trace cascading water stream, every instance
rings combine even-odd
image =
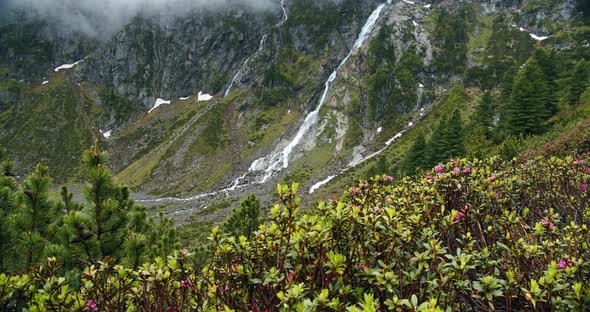
[[[138,202],[186,202],[193,201],[198,199],[230,192],[251,184],[263,184],[276,173],[289,166],[289,158],[294,148],[298,145],[305,134],[317,123],[320,111],[324,104],[329,94],[331,84],[336,79],[339,72],[354,52],[361,48],[373,30],[386,4],[385,3],[378,6],[368,18],[352,48],[336,69],[331,74],[325,83],[323,92],[317,107],[307,115],[295,136],[283,150],[268,156],[270,163],[266,168],[261,167],[268,162],[266,157],[260,158],[252,163],[247,172],[232,182],[230,187],[214,192],[196,195],[188,198],[177,198],[173,197],[147,200],[141,200]],[[264,171],[264,178],[245,184],[239,184],[249,173]],[[228,95],[235,81],[249,61],[251,57],[249,57],[232,80],[225,94]],[[284,19],[274,27],[282,26],[288,19],[287,11],[282,0],[281,6],[284,15]],[[266,40],[266,33],[261,40],[259,49],[260,51]],[[335,177],[335,176],[325,180],[325,184]],[[391,0],[387,0],[387,4],[391,4]]]
[[[244,69],[245,69],[251,58],[255,56],[258,52],[262,51],[266,42],[268,35],[267,31],[263,35],[260,41],[258,50],[251,56],[247,58],[231,81],[229,85],[224,94],[224,97],[227,97],[231,91],[235,82],[242,73]],[[283,15],[282,20],[270,29],[276,28],[281,26],[288,20],[288,16],[284,0],[281,0],[280,4]]]
[[[283,150],[269,157],[270,163],[264,171],[264,175],[260,183],[264,183],[276,173],[282,169],[287,168],[289,164],[289,159],[293,150],[300,142],[303,137],[317,122],[320,111],[326,100],[332,83],[336,78],[341,68],[345,65],[352,54],[361,47],[373,30],[385,4],[381,4],[374,10],[363,27],[353,47],[347,55],[341,62],[337,68],[333,71],[324,85],[324,90],[317,107],[307,115],[295,136]],[[258,164],[266,162],[266,158],[261,158],[252,164],[249,171],[262,171],[258,169]]]

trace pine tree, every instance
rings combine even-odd
[[[428,142],[427,147],[427,151],[428,159],[427,163],[429,167],[430,167],[445,159],[446,152],[450,142],[447,141],[449,136],[447,132],[448,130],[448,119],[442,119],[434,130]]]
[[[41,261],[44,255],[46,245],[47,245],[48,228],[53,219],[55,213],[53,204],[49,200],[48,194],[51,181],[47,168],[42,161],[35,168],[34,172],[26,178],[22,186],[23,190],[19,197],[19,205],[16,209],[11,221],[13,226],[13,231],[15,239],[15,251],[16,255],[21,255],[22,262],[16,266],[19,268],[28,271],[32,265]]]
[[[428,161],[427,148],[427,144],[423,133],[419,133],[414,142],[414,143],[408,152],[401,169],[404,175],[415,175],[420,168],[425,168],[429,165]]]
[[[570,104],[578,104],[580,100],[581,95],[589,84],[590,70],[590,65],[587,61],[581,60],[576,65],[574,68],[568,91],[567,97]]]
[[[128,192],[125,188],[121,188],[114,185],[110,171],[106,166],[107,157],[105,152],[101,151],[97,140],[95,145],[84,153],[83,161],[86,166],[89,183],[82,189],[87,204],[84,213],[76,212],[70,213],[67,218],[67,222],[73,229],[70,244],[76,249],[75,253],[79,256],[83,255],[89,260],[98,260],[108,256],[120,259],[124,251],[123,244],[125,237],[128,220],[128,212],[132,203],[128,196]]]
[[[66,186],[62,186],[60,193],[61,199],[62,201],[58,203],[58,208],[66,213],[79,210],[80,206],[77,202],[73,200],[73,193],[69,192],[68,188]]]
[[[460,112],[456,109],[451,116],[440,121],[427,144],[426,151],[428,158],[426,165],[430,167],[442,161],[447,161],[452,158],[464,156],[466,154],[465,143],[465,137],[463,123]]]
[[[162,258],[166,263],[168,256],[172,255],[174,251],[180,249],[180,243],[178,235],[176,230],[174,226],[174,219],[165,217],[163,211],[159,211],[158,216],[158,222],[153,227],[151,245],[152,243],[152,252],[153,256]]]
[[[552,114],[552,110],[548,101],[548,97],[549,87],[544,73],[534,58],[530,58],[522,67],[516,77],[513,86],[512,94],[504,112],[504,122],[508,133],[517,134],[538,134],[542,132],[544,127],[544,123]]]
[[[506,15],[499,15],[493,20],[492,33],[487,44],[486,54],[488,57],[484,59],[490,72],[491,81],[485,84],[488,87],[492,87],[498,85],[505,76],[507,71],[512,65],[514,61],[509,55],[509,47],[511,39],[511,32],[506,21]]]
[[[471,126],[467,136],[466,137],[466,144],[465,144],[467,152],[466,155],[470,158],[484,159],[490,156],[490,150],[493,146],[493,143],[487,134],[490,130],[483,127],[485,126],[476,123]]]
[[[442,160],[447,160],[456,157],[460,157],[466,155],[465,142],[465,134],[461,114],[459,110],[455,110],[451,116],[448,122],[448,128],[446,132],[448,145],[446,149],[445,158]]]
[[[223,232],[229,235],[236,237],[244,236],[249,239],[250,239],[261,223],[260,216],[260,201],[252,194],[242,201],[239,208],[234,209],[223,225]]]
[[[9,216],[13,213],[16,208],[15,195],[18,190],[18,186],[14,178],[6,173],[10,173],[10,168],[4,165],[0,174],[0,273],[7,271],[7,263],[9,259],[9,254],[7,251],[13,247],[12,230],[11,232],[9,221]],[[6,150],[0,145],[0,162],[6,157]],[[5,160],[4,164],[11,164],[10,160]]]
[[[378,175],[389,174],[389,165],[387,162],[386,158],[382,156],[381,156],[377,158],[377,162],[375,164],[368,172],[368,176],[376,176]]]
[[[548,110],[550,115],[557,113],[558,109],[558,104],[559,100],[558,96],[559,92],[559,87],[557,83],[558,73],[556,55],[554,50],[548,51],[544,49],[539,49],[535,51],[534,57],[544,74],[548,89],[547,91],[546,106]]]
[[[491,128],[493,127],[494,111],[493,98],[490,92],[488,91],[483,94],[480,103],[475,113],[474,120],[475,125],[472,126],[480,125],[484,130],[484,134],[488,139],[491,135]]]

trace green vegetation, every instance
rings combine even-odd
[[[60,278],[58,262],[54,258],[23,275],[0,275],[0,307],[25,308],[42,311],[50,308],[65,311],[81,309],[100,310],[150,308],[161,310],[197,311],[201,310],[360,311],[395,310],[409,311],[480,310],[587,310],[590,306],[589,210],[590,157],[587,153],[573,157],[535,157],[521,161],[503,162],[496,158],[480,161],[459,160],[438,166],[426,175],[394,181],[391,177],[380,176],[360,181],[345,191],[341,197],[315,205],[308,214],[302,215],[296,186],[279,186],[277,194],[281,203],[272,208],[269,222],[260,226],[250,239],[226,234],[217,227],[211,233],[207,261],[192,265],[192,254],[185,250],[173,254],[166,263],[162,257],[146,262],[137,269],[116,264],[111,258],[88,267],[81,276]],[[252,221],[256,219],[256,199],[248,198],[236,215],[251,209]],[[73,279],[81,279],[78,287],[67,286]]]
[[[93,123],[86,114],[83,101],[79,97],[80,91],[63,78],[63,74],[58,74],[46,85],[29,88],[22,91],[17,103],[5,111],[0,113],[0,128],[5,129],[0,134],[0,143],[7,148],[16,160],[15,173],[22,175],[33,170],[33,165],[42,160],[52,169],[51,176],[60,183],[73,178],[79,178],[81,174],[81,166],[79,158],[83,150],[91,146],[94,136]]]
[[[547,80],[544,76],[541,68],[535,60],[531,59],[520,70],[514,82],[512,94],[505,113],[505,121],[509,130],[513,134],[522,134],[526,135],[533,134],[540,134],[543,130],[543,124],[552,114],[551,108],[546,104],[549,90]]]
[[[261,223],[261,209],[260,202],[254,195],[250,195],[240,203],[240,207],[233,210],[223,225],[223,232],[237,239],[242,236],[246,237],[246,239],[251,239]]]
[[[129,100],[117,94],[115,89],[106,87],[99,89],[98,95],[104,106],[103,112],[97,117],[105,121],[114,120],[115,124],[119,125],[129,121],[142,112],[143,112],[143,108],[137,103]]]
[[[351,20],[362,19],[362,8],[357,1],[351,0],[344,0],[339,3],[328,1],[300,0],[292,3],[289,7],[289,19],[286,25],[287,28],[303,27],[310,38],[308,39],[309,43],[308,47],[314,48],[315,51],[322,50],[329,42],[329,35],[333,30],[342,28],[345,24]],[[341,17],[346,15],[347,19]]]
[[[435,25],[434,34],[437,45],[440,49],[437,54],[435,68],[441,73],[455,74],[462,73],[465,68],[467,57],[467,46],[469,39],[469,34],[474,23],[475,14],[472,6],[465,4],[461,4],[460,7],[453,11],[448,11],[445,9],[438,10],[435,20]]]
[[[414,46],[410,46],[407,52],[400,56],[399,62],[397,63],[394,43],[392,41],[392,30],[386,27],[383,27],[369,46],[368,57],[368,75],[367,84],[369,103],[369,110],[372,119],[388,124],[395,121],[400,115],[408,112],[415,108],[417,100],[416,92],[419,84],[418,75],[422,68],[420,57],[416,54]]]
[[[61,266],[60,270],[52,273],[68,276],[70,285],[78,287],[80,270],[88,264],[107,258],[135,269],[144,262],[155,257],[161,257],[166,260],[168,255],[179,247],[176,231],[173,227],[173,221],[160,214],[157,220],[148,216],[145,207],[137,205],[129,197],[128,189],[114,183],[106,164],[106,154],[99,149],[97,141],[94,147],[84,153],[85,176],[88,182],[82,191],[85,201],[82,205],[72,200],[72,195],[64,186],[59,200],[52,199],[48,194],[52,182],[47,166],[42,163],[38,164],[33,171],[20,186],[10,174],[12,164],[9,159],[3,163],[0,184],[0,213],[2,217],[0,224],[0,246],[4,248],[0,260],[0,272],[35,272],[35,266],[44,263],[48,257]]]

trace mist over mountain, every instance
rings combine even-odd
[[[268,10],[278,6],[278,2],[270,0],[217,0],[213,1],[201,0],[127,0],[123,1],[115,0],[94,1],[88,0],[6,0],[0,2],[0,11],[4,17],[14,15],[15,11],[31,15],[36,15],[58,25],[62,26],[67,30],[80,31],[92,37],[105,38],[119,30],[135,16],[185,16],[201,10],[216,11],[231,8],[245,8],[260,11]]]

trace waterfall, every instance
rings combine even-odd
[[[320,111],[326,100],[329,94],[331,84],[336,79],[338,74],[341,69],[356,50],[360,49],[373,30],[386,4],[380,4],[372,13],[367,20],[352,48],[336,69],[331,74],[324,84],[324,89],[321,97],[315,110],[307,114],[296,135],[282,151],[263,157],[254,161],[249,168],[247,172],[242,175],[232,182],[230,186],[224,189],[214,192],[196,195],[188,198],[177,198],[173,197],[156,199],[144,200],[138,202],[188,202],[198,199],[230,192],[251,184],[260,184],[264,183],[276,173],[289,165],[289,158],[293,150],[300,142],[303,137],[307,132],[311,128],[317,123]],[[251,182],[244,184],[239,184],[249,173],[264,171],[264,177],[260,180]],[[228,95],[235,81],[249,61],[251,57],[249,57],[232,80],[225,94]],[[333,175],[318,183],[312,187],[313,191],[337,177],[337,175]],[[283,0],[281,0],[281,6],[284,16],[283,20],[274,27],[280,26],[288,20],[287,12]],[[365,158],[361,162],[366,160],[385,150],[385,148]],[[266,40],[266,33],[261,39],[259,51]],[[386,147],[403,134],[402,133],[386,143]],[[269,166],[264,166],[268,163],[267,158],[270,162]],[[387,4],[391,4],[391,0],[387,0]],[[350,164],[344,171],[348,169],[353,164]]]
[[[333,71],[324,85],[324,89],[321,97],[316,109],[308,113],[294,138],[289,143],[283,150],[269,157],[270,163],[264,171],[264,176],[260,183],[264,183],[278,171],[288,167],[289,163],[289,159],[293,150],[300,142],[303,137],[317,122],[321,108],[322,108],[329,94],[331,84],[336,78],[341,68],[345,65],[352,54],[361,47],[365,41],[369,36],[374,28],[382,11],[386,4],[381,4],[372,12],[362,29],[352,48],[336,69]],[[254,162],[251,167],[251,171],[260,171],[257,165],[266,159],[262,158]]]
[[[268,35],[266,31],[262,37],[259,43],[259,48],[254,54],[247,58],[231,81],[229,85],[224,94],[224,97],[227,97],[231,91],[235,82],[242,73],[252,57],[254,57],[258,52],[262,51],[266,42]],[[271,29],[276,28],[281,26],[288,20],[288,16],[284,0],[281,0],[280,5],[282,10],[283,16],[280,22],[273,26]]]

